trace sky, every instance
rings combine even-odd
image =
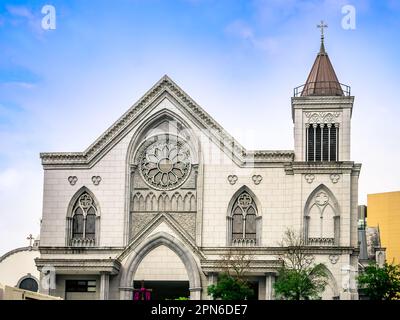
[[[323,19],[327,24],[325,45],[340,82],[350,85],[355,99],[352,123],[352,160],[363,164],[359,184],[359,204],[366,204],[366,194],[400,190],[400,131],[397,127],[400,111],[398,100],[400,77],[400,0],[375,1],[371,0],[342,1],[338,0],[219,0],[95,0],[16,1],[0,0],[0,256],[7,251],[28,244],[27,235],[39,235],[42,205],[43,173],[38,153],[56,151],[83,151],[166,73],[247,149],[293,149],[293,127],[290,101],[294,87],[304,83],[319,49],[320,31],[315,26]],[[47,11],[41,12],[47,4],[55,9],[55,25],[50,29],[43,28],[42,21],[48,22]],[[349,21],[345,5],[351,5],[355,13]]]

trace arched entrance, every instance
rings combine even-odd
[[[335,278],[331,272],[327,267],[325,267],[326,273],[328,277],[328,282],[323,293],[322,294],[322,299],[325,300],[336,300],[340,299],[340,295],[337,284]]]
[[[185,266],[177,254],[164,245],[160,245],[147,254],[140,263],[134,276],[134,281],[133,285],[135,289],[134,296],[134,300],[140,300],[142,295],[141,287],[149,291],[149,297],[153,300],[174,300],[180,298],[189,298],[190,294],[189,287],[189,281]]]
[[[165,232],[158,232],[148,238],[137,247],[132,250],[131,255],[128,259],[126,265],[123,269],[120,285],[121,289],[121,299],[133,299],[133,294],[132,287],[135,280],[140,281],[135,276],[138,270],[139,269],[139,276],[141,271],[139,267],[148,254],[150,253],[150,260],[155,257],[159,256],[156,251],[154,257],[152,257],[151,251],[161,246],[164,251],[165,247],[178,257],[185,268],[189,285],[190,299],[195,300],[200,299],[201,289],[201,281],[198,267],[191,253],[183,244],[183,243],[171,235]],[[183,276],[181,271],[178,275],[178,279]],[[171,273],[169,277],[174,276]],[[181,282],[186,280],[177,280]]]

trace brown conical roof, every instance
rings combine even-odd
[[[325,50],[324,44],[323,37],[322,38],[320,52],[319,52],[313,65],[309,75],[302,91],[301,96],[343,96],[344,94],[328,55]]]

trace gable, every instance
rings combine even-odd
[[[70,152],[40,153],[41,161],[44,168],[66,168],[72,166],[79,168],[90,168],[119,141],[136,125],[144,118],[149,111],[165,98],[176,103],[184,114],[213,141],[239,166],[254,165],[256,164],[261,165],[271,162],[291,162],[294,158],[294,152],[286,150],[266,151],[268,150],[247,150],[242,146],[229,134],[205,111],[195,102],[179,87],[167,76],[164,76],[137,102],[108,129],[92,144],[84,152]]]

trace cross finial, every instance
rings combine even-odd
[[[322,19],[321,22],[318,26],[317,24],[317,28],[320,28],[321,30],[321,48],[320,52],[325,52],[324,43],[324,28],[327,28],[328,27],[327,23],[326,25]]]
[[[31,247],[32,246],[32,242],[34,239],[31,233],[26,239],[29,240],[29,246]]]

